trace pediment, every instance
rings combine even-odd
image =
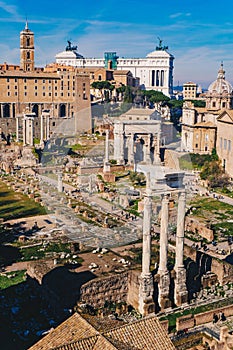
[[[227,123],[233,124],[233,111],[229,111],[231,112],[224,111],[222,114],[221,113],[217,119],[217,121]]]

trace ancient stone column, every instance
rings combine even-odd
[[[106,130],[105,148],[105,152],[104,167],[103,171],[106,172],[110,172],[109,156],[109,130]]]
[[[122,122],[118,121],[114,124],[114,158],[117,162],[117,164],[124,164],[124,144],[125,146],[124,137],[124,126]]]
[[[26,120],[24,116],[23,121],[23,145],[25,146],[27,144],[26,129]]]
[[[186,200],[184,190],[178,194],[178,201],[177,220],[176,243],[176,251],[175,266],[174,268],[176,273],[175,282],[175,301],[176,305],[180,306],[182,304],[187,302],[188,292],[187,294],[186,279],[186,271],[184,267],[183,261],[184,247],[184,238],[185,216],[185,208]]]
[[[145,147],[146,145],[145,150],[145,157],[144,159],[147,164],[151,164],[151,134],[149,134],[148,133],[146,142]]]
[[[140,285],[139,288],[139,312],[144,316],[154,311],[154,305],[153,296],[154,288],[153,281],[153,277],[150,271],[151,246],[151,227],[152,205],[152,193],[150,187],[150,178],[148,173],[147,178],[147,187],[146,194],[144,198],[144,204],[143,227],[143,236],[142,259],[142,272],[139,278]]]
[[[57,186],[58,192],[63,192],[63,184],[62,177],[62,173],[58,173],[58,186],[57,184],[58,188]]]
[[[28,123],[28,130],[29,138],[28,142],[30,146],[33,146],[34,142],[33,138],[34,136],[34,132],[33,128],[34,120],[33,118],[29,118]]]
[[[158,273],[159,275],[159,304],[162,310],[170,306],[169,296],[170,278],[169,273],[167,267],[168,245],[168,234],[169,212],[169,194],[164,194],[162,198],[161,216],[160,233],[160,252],[159,256],[160,256]]]
[[[134,163],[134,133],[131,133],[129,142],[128,153],[128,160],[129,164],[133,165]]]
[[[41,120],[40,131],[41,129],[40,136],[40,143],[43,144],[44,138],[44,117],[42,113],[41,115]]]
[[[19,142],[19,116],[17,116],[16,119],[16,142]]]
[[[46,138],[45,136],[46,141],[49,140],[50,136],[50,119],[49,114],[46,118]]]
[[[160,132],[158,132],[156,136],[156,144],[154,150],[154,162],[158,164],[159,163],[161,163],[160,152]]]

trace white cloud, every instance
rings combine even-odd
[[[6,12],[14,16],[18,16],[18,14],[17,7],[13,5],[10,5],[2,1],[0,1],[0,8],[1,8]]]

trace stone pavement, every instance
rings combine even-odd
[[[43,204],[46,206],[51,213],[49,215],[52,221],[56,223],[57,229],[61,230],[72,240],[80,242],[87,246],[96,247],[100,246],[103,247],[111,247],[120,245],[124,245],[137,240],[140,236],[140,226],[138,222],[136,223],[129,221],[123,226],[115,227],[113,229],[101,227],[81,221],[76,214],[73,209],[67,206],[67,199],[63,193],[58,193],[56,189],[57,183],[55,180],[49,178],[41,177],[40,180],[40,191]],[[86,195],[91,202],[97,202],[96,198]],[[110,203],[100,200],[106,205],[113,207]],[[69,185],[68,184],[70,190],[70,188],[76,189]]]

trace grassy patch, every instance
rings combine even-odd
[[[35,203],[34,200],[28,198],[27,196],[17,192],[17,193],[7,187],[4,183],[0,182],[0,218],[3,218],[5,220],[9,220],[18,218],[27,217],[46,214],[46,210],[39,203]]]
[[[25,281],[25,272],[24,270],[22,271],[11,272],[6,274],[1,274],[0,277],[0,289],[2,290],[10,287],[14,285],[16,285]]]
[[[41,259],[45,258],[48,253],[58,253],[62,252],[69,253],[70,253],[70,245],[65,243],[51,243],[53,242],[49,243],[45,246],[37,246],[25,248],[21,248],[20,251],[22,258],[26,261],[35,260],[35,256],[37,259]]]

